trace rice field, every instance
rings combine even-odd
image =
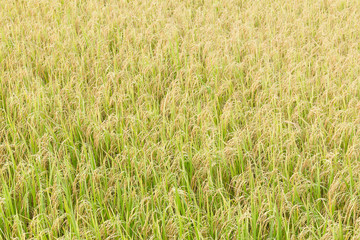
[[[0,4],[0,239],[209,239],[292,239],[314,239],[331,240],[360,239],[360,0],[49,0],[2,0]]]

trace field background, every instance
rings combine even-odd
[[[359,0],[247,0],[152,0],[71,0],[2,0],[0,7],[0,239],[310,239],[360,239],[360,8]]]

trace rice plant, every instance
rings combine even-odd
[[[360,1],[353,0],[108,0],[4,0],[0,2],[0,239],[260,239],[360,239]]]

